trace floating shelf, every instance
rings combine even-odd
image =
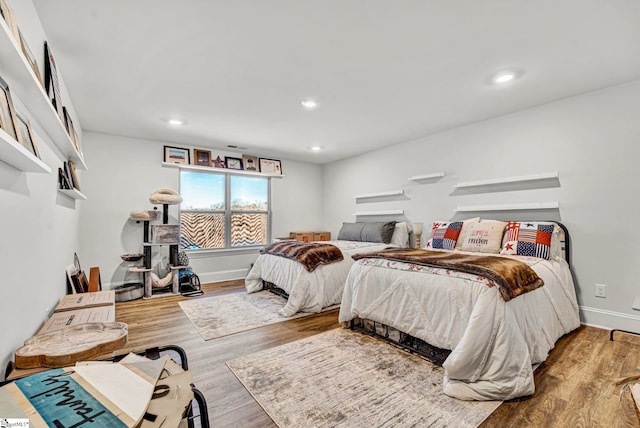
[[[558,178],[560,173],[556,172],[541,173],[521,176],[500,178],[474,181],[461,182],[452,186],[455,188],[467,188],[492,185],[524,182],[544,180]]]
[[[8,134],[4,130],[0,129],[0,160],[23,172],[44,173],[51,173],[51,168],[25,148],[22,144],[15,140]]]
[[[362,211],[353,213],[354,216],[381,216],[398,215],[402,215],[404,214],[404,210],[381,210],[379,211]]]
[[[366,194],[355,195],[353,198],[356,199],[375,198],[380,197],[399,196],[404,195],[404,190],[395,190],[391,191]]]
[[[409,181],[420,181],[443,177],[446,175],[445,172],[438,172],[434,173],[414,176],[408,178]]]
[[[76,189],[58,189],[59,192],[62,193],[71,198],[81,200],[85,200],[88,198],[78,190]]]
[[[163,162],[161,166],[165,167],[181,169],[199,171],[204,171],[208,172],[233,174],[238,175],[242,175],[262,177],[281,178],[286,177],[281,174],[269,174],[251,171],[238,170],[223,168],[208,167],[204,166],[190,165]]]
[[[22,53],[21,48],[3,19],[0,19],[0,62],[2,66],[2,78],[7,82],[10,92],[24,103],[32,114],[34,119],[38,122],[50,138],[51,142],[60,150],[65,157],[72,160],[78,169],[86,170],[87,168],[82,155],[78,152],[73,144],[65,126],[58,115],[38,78],[36,76]]]
[[[512,204],[485,205],[469,206],[463,206],[455,208],[455,212],[468,212],[491,211],[501,211],[524,210],[558,209],[560,204],[556,201],[551,202],[532,203]]]

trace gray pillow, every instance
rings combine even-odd
[[[344,222],[339,232],[337,240],[360,241],[361,232],[363,227],[365,223],[348,223]]]
[[[344,240],[368,242],[383,243],[390,244],[395,227],[396,221],[389,222],[376,222],[366,223],[362,222],[350,223],[344,223],[338,235],[338,240]]]

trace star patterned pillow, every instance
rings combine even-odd
[[[551,259],[551,241],[554,228],[554,224],[531,222],[508,222],[505,233],[505,238],[503,247],[500,253],[508,255],[518,255],[535,257],[547,259]]]
[[[454,222],[434,222],[432,225],[432,236],[426,244],[425,248],[428,249],[434,248],[435,249],[442,249],[453,250],[462,228],[463,222],[461,221]]]

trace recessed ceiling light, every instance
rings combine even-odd
[[[318,100],[316,98],[310,97],[306,97],[308,98],[304,98],[301,102],[301,104],[305,109],[309,110],[312,110],[318,108],[319,104]]]
[[[321,151],[322,149],[322,147],[320,146],[314,145],[316,146],[311,146],[310,149],[311,150],[315,152]]]
[[[491,79],[492,82],[499,85],[508,83],[519,77],[522,73],[518,71],[512,70],[504,70],[495,74]]]
[[[187,121],[182,119],[172,118],[168,118],[164,120],[170,125],[175,126],[183,126],[187,124]]]

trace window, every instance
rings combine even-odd
[[[269,209],[269,178],[237,175],[225,173],[214,173],[182,170],[180,174],[180,187],[183,200],[180,212],[181,234],[181,246],[186,249],[216,249],[235,248],[267,244],[270,232]]]

